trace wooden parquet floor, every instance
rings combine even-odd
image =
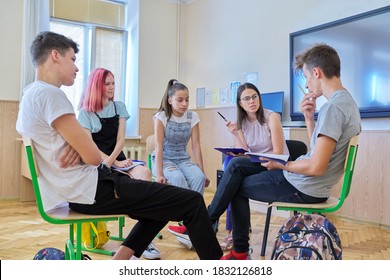
[[[34,202],[21,202],[14,200],[0,200],[0,260],[31,260],[40,249],[46,247],[54,247],[63,249],[65,241],[68,235],[68,227],[64,225],[53,225],[42,220],[38,213]],[[334,215],[328,215],[334,223],[341,237],[343,248],[343,259],[348,260],[390,260],[390,229],[370,224],[346,220]],[[154,244],[161,250],[161,258],[167,260],[195,260],[197,256],[194,250],[188,250],[178,243],[174,236],[164,228],[161,233],[163,238],[154,240]],[[265,213],[252,212],[251,224],[252,222],[251,246],[253,250],[252,259],[260,259],[260,250],[265,218]],[[270,259],[274,237],[285,219],[272,216],[266,254],[265,259]],[[225,216],[221,216],[217,237],[221,242],[227,234],[225,227]],[[120,242],[110,240],[104,248],[115,251],[119,246]],[[108,222],[108,228],[114,234],[118,233],[117,222]],[[110,256],[88,253],[92,258],[101,260],[110,259]],[[136,222],[126,218],[125,232]],[[212,199],[212,193],[205,192],[206,203]]]

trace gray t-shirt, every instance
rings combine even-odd
[[[16,125],[17,131],[22,135],[31,138],[33,142],[35,150],[35,157],[39,171],[38,181],[40,186],[44,211],[63,206],[68,202],[87,204],[93,204],[97,187],[98,172],[96,166],[84,165],[77,165],[73,167],[63,168],[59,167],[59,156],[64,148],[67,144],[64,139],[57,130],[52,127],[52,122],[64,114],[74,114],[73,107],[62,90],[50,84],[40,81],[36,81],[24,88],[24,94],[20,104],[19,114]]]
[[[319,176],[310,176],[284,171],[284,175],[288,181],[300,191],[305,194],[315,197],[330,197],[332,186],[336,184],[342,176],[344,164],[350,139],[361,132],[361,121],[359,111],[357,106],[351,95],[345,90],[339,90],[333,94],[331,98],[322,106],[319,112],[317,121],[310,143],[310,149],[308,153],[298,158],[297,161],[311,157],[314,151],[317,139],[320,134],[327,136],[337,141],[335,149],[332,155],[327,169],[323,175]]]

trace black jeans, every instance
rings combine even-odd
[[[211,225],[202,195],[193,191],[169,185],[165,185],[154,182],[133,179],[124,174],[113,172],[99,168],[98,186],[94,204],[90,205],[70,203],[70,208],[77,212],[89,214],[125,214],[138,221],[126,238],[123,245],[132,249],[135,251],[135,256],[140,257],[147,246],[153,239],[169,221],[183,221],[187,228],[192,243],[200,259],[214,260],[220,258],[222,254],[219,244]]]

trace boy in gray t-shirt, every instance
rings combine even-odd
[[[343,86],[340,79],[340,60],[336,51],[330,46],[323,44],[317,44],[296,57],[296,71],[302,71],[306,81],[306,87],[308,91],[301,103],[301,110],[304,116],[310,140],[310,149],[308,153],[300,157],[295,161],[289,161],[285,166],[272,160],[261,164],[269,170],[259,173],[252,162],[242,160],[238,157],[232,159],[219,184],[212,202],[208,207],[209,217],[212,222],[216,221],[223,213],[230,202],[233,215],[233,250],[221,259],[247,259],[249,246],[249,230],[250,222],[249,199],[267,202],[279,201],[297,203],[317,203],[324,202],[330,196],[332,186],[338,182],[342,175],[344,163],[350,139],[361,132],[360,116],[358,108],[352,97]],[[328,101],[321,108],[318,114],[317,125],[314,120],[316,99],[323,95]]]
[[[296,160],[311,159],[316,149],[317,137],[326,136],[337,142],[329,161],[327,168],[321,176],[308,176],[304,174],[296,173],[284,170],[284,175],[288,181],[300,191],[311,196],[318,197],[330,197],[332,186],[336,184],[342,176],[344,163],[349,141],[355,135],[360,131],[360,116],[357,107],[349,105],[355,103],[350,94],[346,90],[342,89],[336,91],[321,108],[318,115],[318,119],[311,138],[309,152]]]

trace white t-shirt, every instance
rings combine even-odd
[[[73,107],[62,90],[50,84],[40,81],[36,81],[28,85],[24,90],[24,94],[20,104],[20,108],[16,126],[18,132],[22,135],[31,138],[34,144],[35,154],[34,154],[39,172],[38,180],[40,187],[44,209],[46,211],[63,205],[67,202],[72,202],[86,204],[93,204],[97,187],[98,172],[96,166],[84,165],[77,165],[73,167],[63,168],[59,167],[59,156],[66,143],[62,136],[52,126],[53,121],[59,117],[66,114],[74,114]]]
[[[165,129],[167,122],[167,118],[164,111],[160,111],[162,112],[159,112],[154,115],[154,119],[159,119],[162,123]],[[187,115],[188,111],[186,111],[181,117],[177,117],[172,114],[171,116],[171,120],[178,123],[183,123],[188,121]],[[199,117],[197,113],[193,111],[190,112],[192,112],[191,127],[192,128],[197,124],[201,121],[200,120]]]

